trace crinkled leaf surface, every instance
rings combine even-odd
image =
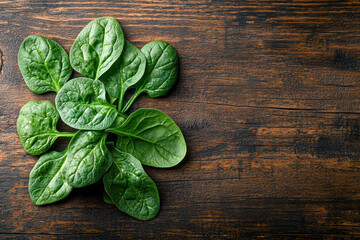
[[[68,147],[68,156],[62,171],[66,181],[73,187],[79,188],[95,183],[102,177],[112,164],[111,156],[109,153],[105,143],[107,135],[104,131],[79,131],[71,140]]]
[[[88,130],[101,130],[110,127],[118,114],[115,106],[106,101],[105,88],[102,82],[97,80],[96,81],[86,78],[76,78],[66,83],[59,92],[56,97],[56,106],[60,114],[61,119],[70,126],[77,129]]]
[[[38,161],[35,165],[30,174],[29,181],[29,191],[32,201],[37,205],[43,205],[52,203],[63,199],[68,196],[72,189],[72,187],[66,182],[63,179],[61,171],[67,156],[66,151],[62,152],[58,152],[52,151],[41,156]]]
[[[137,91],[142,92],[146,92],[151,97],[157,97],[166,95],[168,92],[174,85],[177,79],[178,73],[178,56],[175,50],[172,46],[167,43],[163,41],[154,41],[145,45],[141,50],[144,54],[146,58],[146,68],[145,73],[141,81],[138,82],[137,87]]]
[[[155,109],[139,109],[128,117],[124,123],[117,127],[111,128],[107,130],[118,135],[117,148],[123,151],[131,154],[135,157],[140,160],[142,164],[157,167],[171,167],[176,165],[186,156],[186,145],[185,140],[180,130],[173,120],[167,114]]]
[[[20,47],[18,54],[18,63],[20,70],[27,85],[34,93],[40,94],[51,91],[58,92],[60,89],[70,77],[72,73],[72,70],[67,53],[59,44],[52,40],[47,38],[35,35],[31,35],[25,39]]]
[[[26,152],[33,155],[38,155],[43,153],[47,151],[58,137],[63,135],[55,129],[59,118],[59,115],[54,105],[49,101],[30,101],[21,108],[17,122],[17,130],[22,144]]]
[[[110,68],[113,63],[119,58],[123,49],[125,40],[123,32],[120,25],[117,20],[111,17],[102,17],[104,18],[99,18],[92,21],[79,33],[70,51],[70,63],[73,68],[84,76],[93,79],[97,79]]]
[[[114,98],[118,98],[122,99],[126,90],[133,86],[140,80],[143,75],[145,71],[146,64],[146,60],[144,54],[135,46],[128,41],[126,39],[124,49],[120,57],[104,75],[100,79],[104,84],[106,89],[110,96]]]
[[[104,175],[103,179],[105,190],[110,197],[112,202],[122,211],[140,220],[150,220],[156,216],[160,208],[160,200],[158,191],[156,185],[146,173],[142,167],[140,161],[131,155],[120,151],[114,148],[115,149],[111,151],[114,163],[109,172]]]

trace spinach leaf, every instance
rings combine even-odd
[[[109,172],[104,175],[103,179],[105,190],[110,197],[112,202],[122,211],[140,220],[150,220],[156,216],[160,208],[160,200],[158,191],[156,185],[146,173],[142,167],[140,161],[131,155],[120,151],[118,149],[114,148],[111,153],[113,158],[113,165]]]
[[[29,181],[29,190],[30,196],[33,202],[37,205],[43,205],[52,203],[60,200],[65,198],[72,191],[72,187],[65,181],[63,180],[61,172],[64,165],[65,160],[67,156],[66,151],[62,152],[58,152],[52,151],[41,156],[39,160],[35,165],[30,174]]]
[[[140,160],[142,164],[157,167],[171,167],[176,165],[185,157],[186,151],[186,144],[183,136],[180,130],[173,120],[167,114],[155,109],[139,109],[128,117],[124,123],[117,127],[107,129],[106,131],[114,133],[118,135],[117,147],[123,151],[131,154],[135,157]]]
[[[78,35],[70,51],[70,61],[72,68],[87,78],[97,79],[108,70],[111,66],[120,56],[123,49],[125,40],[123,32],[120,25],[117,20],[111,17],[102,17],[94,20],[87,25]]]
[[[136,91],[133,96],[125,106],[121,112],[126,112],[132,104],[135,99],[143,92],[146,92],[150,97],[154,97],[165,96],[174,85],[176,81],[178,74],[178,56],[175,50],[172,46],[167,43],[163,41],[154,41],[145,45],[141,50],[144,54],[146,58],[146,69],[144,74],[142,78],[136,85]]]
[[[86,78],[76,78],[66,83],[59,92],[56,98],[56,105],[62,120],[71,127],[84,130],[101,130],[110,127],[118,114],[115,106],[106,102],[105,87],[101,81],[96,81]]]
[[[30,101],[21,108],[17,122],[17,131],[19,135],[22,144],[26,152],[32,155],[39,155],[47,151],[58,137],[61,136],[69,137],[73,136],[73,133],[63,132],[57,132],[56,127],[59,117],[59,115],[54,105],[49,101]]]
[[[40,94],[51,91],[58,92],[60,89],[70,77],[72,73],[72,69],[70,64],[68,55],[60,45],[54,41],[41,36],[31,35],[24,40],[20,47],[18,54],[18,64],[26,84],[34,93]]]
[[[104,75],[100,79],[104,84],[107,91],[111,97],[119,99],[119,110],[121,110],[124,96],[126,90],[133,86],[140,80],[143,75],[145,71],[146,64],[146,60],[144,55],[136,46],[132,45],[129,41],[125,40],[125,44],[124,49],[120,57]]]
[[[63,175],[68,183],[73,187],[77,188],[86,186],[97,182],[110,167],[112,163],[111,156],[106,145],[106,140],[107,134],[102,131],[79,131],[71,140],[68,147],[68,156],[66,161],[62,170]]]

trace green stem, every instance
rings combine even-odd
[[[121,112],[121,113],[125,113],[130,107],[139,95],[141,94],[142,90],[140,89],[139,88],[129,100],[124,107]]]
[[[118,112],[118,115],[122,117],[126,120],[128,117],[129,116],[121,112]]]
[[[59,131],[58,136],[65,137],[72,137],[77,133],[69,132],[60,132]]]
[[[118,110],[121,111],[123,104],[124,95],[124,91],[121,91],[118,105]]]

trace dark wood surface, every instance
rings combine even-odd
[[[229,0],[197,1],[38,1],[0,0],[0,195],[0,238],[41,239],[71,238],[107,239],[118,238],[195,239],[275,238],[279,239],[352,239],[360,236],[360,1],[324,1],[320,0],[284,1],[278,0],[254,1]],[[131,110],[141,107],[157,108],[170,115],[183,131],[188,147],[187,157],[179,166],[171,169],[145,168],[158,186],[162,202],[160,213],[153,221],[139,222],[102,202],[102,184],[74,190],[67,199],[53,205],[38,207],[33,204],[27,190],[29,173],[38,158],[25,153],[16,132],[16,121],[20,108],[30,100],[54,100],[54,94],[36,95],[29,90],[23,80],[17,65],[17,51],[24,38],[34,33],[56,40],[68,51],[77,35],[88,22],[101,16],[113,16],[119,21],[128,40],[140,47],[151,41],[161,39],[173,45],[179,53],[181,70],[177,85],[166,98],[154,99],[142,95]],[[55,149],[65,148],[68,140],[57,141]],[[68,129],[61,123],[59,129]]]

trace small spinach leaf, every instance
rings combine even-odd
[[[56,98],[56,105],[62,120],[71,127],[84,130],[101,130],[110,127],[118,114],[115,106],[106,102],[105,87],[101,81],[96,81],[86,78],[76,78],[66,83],[59,92]]]
[[[70,61],[72,68],[87,78],[97,79],[110,68],[113,63],[119,58],[123,49],[125,40],[123,32],[120,25],[117,20],[111,17],[102,17],[94,20],[87,25],[78,35],[70,51]]]
[[[59,136],[64,136],[69,137],[73,136],[73,133],[59,132],[55,129],[59,118],[59,115],[54,105],[49,101],[30,101],[21,108],[17,122],[17,130],[22,144],[26,152],[32,155],[39,155],[47,151]]]
[[[68,147],[68,156],[65,164],[62,170],[63,175],[68,183],[73,187],[77,188],[86,186],[97,182],[110,167],[112,163],[111,157],[106,146],[106,140],[107,134],[102,131],[79,131],[71,140]]]
[[[178,74],[178,56],[175,50],[172,46],[167,43],[163,41],[154,41],[145,45],[141,50],[144,54],[146,58],[146,67],[145,72],[142,78],[136,85],[136,91],[133,96],[125,106],[121,112],[126,112],[135,100],[142,92],[146,92],[150,97],[154,97],[165,96],[174,85],[176,81]]]
[[[111,97],[119,99],[119,110],[121,110],[124,96],[126,90],[133,86],[140,80],[143,75],[145,71],[146,64],[146,60],[144,54],[135,46],[128,41],[126,39],[124,49],[120,57],[104,75],[100,79],[104,84],[107,91]]]
[[[155,109],[139,109],[128,117],[124,123],[117,127],[107,129],[107,131],[114,133],[118,135],[117,147],[123,151],[131,154],[135,157],[140,160],[142,164],[157,167],[171,167],[176,165],[185,157],[186,151],[186,144],[183,136],[180,130],[173,120],[167,114]]]
[[[32,201],[37,205],[42,205],[49,204],[63,199],[71,193],[72,188],[67,182],[63,180],[61,171],[67,156],[66,151],[62,152],[58,152],[52,151],[41,156],[38,161],[35,165],[30,174],[29,181],[29,191]]]
[[[72,73],[72,70],[67,53],[59,44],[52,40],[41,36],[31,35],[24,40],[18,52],[18,64],[21,72],[28,87],[35,93],[40,94],[51,91],[58,92],[60,89],[70,77]]]
[[[140,220],[150,220],[156,216],[160,208],[160,200],[158,191],[156,185],[146,173],[142,167],[140,161],[131,155],[120,151],[115,148],[111,151],[113,159],[113,165],[109,172],[104,175],[103,179],[105,190],[110,197],[112,202],[122,211]]]

